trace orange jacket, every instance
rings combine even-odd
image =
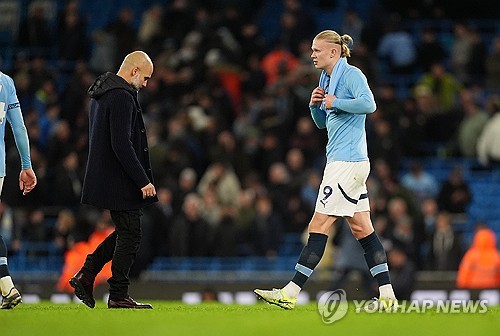
[[[68,250],[65,255],[65,262],[57,285],[57,289],[62,292],[73,292],[73,288],[69,284],[69,279],[80,270],[83,265],[88,254],[92,253],[103,240],[115,230],[112,227],[104,230],[97,230],[92,233],[87,242],[79,242],[74,245],[72,249]],[[112,276],[111,268],[111,264],[109,261],[103,268],[101,272],[97,275],[94,283],[94,287],[104,282]]]
[[[500,254],[496,247],[496,240],[495,233],[489,229],[481,229],[476,232],[472,245],[463,257],[459,267],[457,279],[457,287],[462,288],[500,288]]]

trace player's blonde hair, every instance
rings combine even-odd
[[[337,44],[341,46],[341,57],[350,57],[350,50],[347,44],[352,44],[353,41],[350,35],[345,34],[341,36],[336,32],[332,30],[324,30],[316,35],[315,40],[324,40],[330,43]]]

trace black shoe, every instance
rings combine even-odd
[[[108,308],[124,308],[143,309],[153,309],[152,305],[145,303],[147,304],[137,302],[129,296],[125,298],[120,300],[116,300],[108,299]]]
[[[93,280],[91,280],[80,271],[73,277],[69,280],[69,284],[73,287],[75,291],[75,295],[86,305],[91,308],[95,308],[95,300],[93,296]]]

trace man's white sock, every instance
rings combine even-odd
[[[379,287],[379,289],[380,297],[391,298],[395,298],[395,295],[391,284],[387,284]]]
[[[301,288],[296,284],[292,281],[290,281],[284,288],[283,286],[283,290],[285,294],[288,298],[296,298],[301,290]]]
[[[0,278],[0,285],[1,291],[3,296],[6,296],[14,286],[11,276],[7,276]]]

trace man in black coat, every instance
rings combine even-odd
[[[89,117],[89,154],[83,186],[81,202],[109,210],[116,230],[100,244],[93,253],[88,255],[82,269],[70,279],[70,284],[75,290],[76,296],[92,309],[95,305],[93,290],[94,279],[107,262],[112,261],[112,276],[108,281],[110,286],[108,308],[152,308],[152,305],[135,302],[128,294],[129,281],[129,272],[140,245],[142,208],[157,201],[150,163],[146,131],[137,96],[138,90],[146,86],[153,72],[153,64],[148,55],[141,51],[135,51],[126,56],[117,74],[108,72],[98,77],[88,91],[91,98]]]

